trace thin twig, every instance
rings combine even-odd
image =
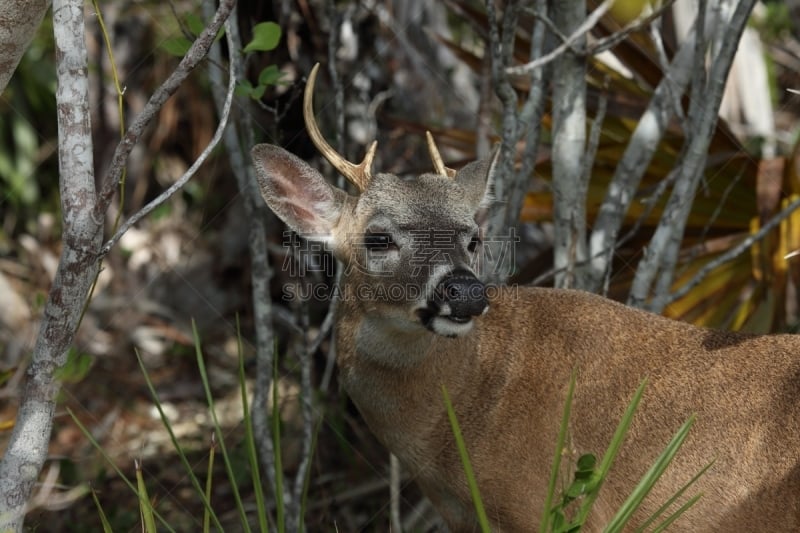
[[[301,459],[295,474],[293,495],[287,506],[289,520],[288,525],[289,531],[303,531],[303,515],[302,496],[311,460],[314,427],[313,392],[311,379],[312,353],[309,349],[307,337],[304,333],[299,338],[297,349],[297,355],[300,360],[301,371],[300,382],[300,398],[303,427],[303,436],[301,444]],[[304,301],[301,305],[300,314],[304,332],[309,330],[309,309],[308,302]]]
[[[704,225],[698,240],[700,244],[691,248],[688,256],[685,256],[684,262],[687,263],[697,257],[704,247],[708,234],[713,227],[717,219],[722,212],[726,205],[727,198],[736,186],[741,180],[744,175],[744,168],[741,168],[732,181],[728,183],[715,208],[711,215]]]
[[[651,311],[660,312],[666,303],[674,274],[675,267],[689,212],[705,166],[708,148],[718,117],[718,111],[728,73],[740,38],[756,0],[741,0],[727,24],[717,56],[711,63],[708,76],[697,71],[704,67],[696,65],[692,89],[693,100],[690,104],[689,116],[693,124],[680,169],[680,175],[646,253],[638,266],[628,303],[634,306],[644,306],[654,281],[658,277],[653,297],[648,305]],[[698,14],[696,60],[704,64],[704,25],[700,21],[703,14]],[[701,12],[706,2],[702,0],[700,4]],[[702,83],[702,87],[693,86]]]
[[[506,73],[510,75],[524,75],[554,60],[569,49],[577,41],[584,37],[597,23],[600,19],[611,7],[615,0],[604,0],[604,2],[593,11],[575,31],[570,34],[569,38],[549,53],[523,65],[506,68]]]
[[[546,3],[544,6],[540,5],[535,6],[532,8],[526,8],[525,11],[532,15],[535,19],[535,21],[544,26],[559,39],[561,43],[568,45],[571,51],[576,54],[582,54],[583,52],[571,42],[568,36],[563,33],[549,17],[547,11]],[[529,57],[533,58],[540,57],[540,55],[532,55]]]
[[[643,18],[634,21],[624,28],[590,45],[587,49],[587,54],[592,55],[599,54],[612,48],[624,40],[632,33],[640,31],[649,26],[665,12],[676,0],[668,0],[655,10]]]
[[[121,237],[126,233],[128,229],[150,213],[154,209],[162,204],[187,183],[209,156],[221,139],[228,122],[236,81],[235,76],[231,68],[224,109],[217,128],[210,142],[186,172],[174,183],[157,197],[143,207],[139,211],[124,222],[118,230],[103,246],[99,252],[99,256],[105,256]],[[123,145],[128,141],[127,135],[126,140],[119,144]]]
[[[688,135],[688,124],[681,99],[684,88],[678,87],[671,77],[664,77],[667,84],[667,96],[671,99],[673,107],[673,112],[679,121],[684,135]],[[650,28],[650,38],[654,45],[659,62],[663,72],[669,72],[669,64],[660,31],[660,24],[653,23]]]
[[[666,301],[665,305],[668,305],[685,296],[714,270],[721,265],[734,259],[746,251],[755,243],[763,239],[770,231],[800,208],[800,199],[796,199],[773,217],[755,233],[747,237],[739,244],[705,265],[688,281],[677,290],[670,294]]]
[[[512,62],[516,29],[516,23],[521,1],[511,2],[505,6],[501,29],[503,33],[498,32],[497,16],[493,0],[487,0],[485,4],[489,23],[489,44],[491,56],[491,72],[495,91],[503,104],[501,152],[493,184],[495,197],[506,201],[515,187],[515,177],[514,167],[517,132],[519,127],[517,116],[517,95],[509,80],[505,68]],[[492,237],[507,234],[505,225],[507,218],[506,213],[509,207],[508,203],[504,204],[497,203],[490,214],[487,234]],[[498,283],[509,269],[506,265],[488,265],[486,272],[495,278],[487,280]]]
[[[237,0],[222,0],[210,24],[201,32],[175,70],[152,95],[142,111],[130,125],[122,141],[118,144],[111,161],[110,166],[101,189],[93,214],[96,220],[101,220],[105,213],[117,189],[119,180],[130,153],[146,128],[155,117],[165,102],[175,93],[182,83],[206,55]],[[104,247],[103,256],[108,251]]]
[[[272,382],[275,345],[273,330],[274,310],[269,289],[272,272],[267,248],[266,209],[255,182],[252,165],[246,155],[246,151],[255,144],[251,114],[244,112],[225,130],[224,141],[233,174],[242,197],[245,216],[249,223],[248,242],[251,265],[251,292],[255,333],[256,366],[254,391],[251,410],[251,418],[261,467],[276,501],[284,496],[275,494],[277,473],[275,467],[273,440],[269,418],[269,393]],[[219,114],[223,115],[227,95],[223,92],[219,69],[212,68],[209,73],[214,100]],[[229,53],[229,67],[237,80],[243,79],[245,70],[242,54]],[[226,32],[229,40],[228,49],[233,51],[243,49],[237,24],[233,24]],[[210,50],[210,56],[215,64],[223,64],[221,46],[217,45]],[[208,14],[213,12],[213,0],[206,0],[203,4],[204,12]],[[242,96],[237,108],[247,110],[251,100]],[[230,17],[236,21],[236,8]]]
[[[596,218],[589,242],[592,261],[589,271],[590,283],[586,288],[592,291],[598,291],[609,274],[611,256],[602,252],[613,249],[625,216],[647,169],[664,135],[675,110],[673,106],[674,98],[680,98],[689,82],[694,49],[694,33],[684,42],[655,90],[647,108],[640,118],[618,163]]]
[[[666,191],[674,182],[677,175],[677,171],[671,171],[665,179],[661,180],[656,187],[654,193],[644,201],[645,205],[645,209],[628,232],[620,238],[615,241],[607,248],[598,250],[591,256],[586,259],[575,264],[576,267],[585,267],[600,256],[607,256],[607,262],[610,263],[610,259],[616,252],[620,248],[632,239],[639,231],[644,223],[649,217],[660,199]],[[558,274],[567,272],[567,267],[560,268],[552,268],[533,279],[529,284],[536,286],[551,280]],[[602,294],[607,294],[611,271],[609,267],[606,271],[604,289]]]
[[[517,143],[526,135],[526,145],[522,155],[522,160],[520,172],[526,176],[531,176],[536,162],[539,134],[541,130],[541,117],[543,113],[546,88],[545,77],[546,69],[536,69],[530,73],[530,87],[528,96],[519,113],[520,128]],[[545,44],[546,31],[542,20],[537,19],[534,23],[530,41],[529,57],[538,57],[542,55]],[[535,0],[534,8],[544,17],[547,13],[547,0]]]
[[[583,179],[588,183],[591,178],[591,173],[599,143],[606,112],[608,99],[605,92],[608,88],[609,81],[606,76],[603,86],[603,91],[599,98],[598,105],[595,117],[592,123],[585,154],[583,173]]]

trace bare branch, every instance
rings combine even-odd
[[[531,71],[531,90],[520,111],[516,92],[510,82],[506,68],[513,60],[513,55],[518,15],[523,3],[519,1],[510,2],[506,5],[501,26],[501,34],[497,32],[498,23],[493,0],[487,0],[486,6],[489,23],[489,45],[491,52],[491,69],[493,86],[502,104],[502,141],[499,163],[494,179],[495,197],[505,199],[506,203],[494,207],[490,215],[488,235],[505,237],[518,220],[535,162],[538,147],[541,117],[544,106],[544,74],[541,70]],[[487,269],[488,281],[499,283],[505,281],[513,265],[504,264],[511,259],[510,255],[500,253],[496,259],[505,263],[490,265]],[[544,38],[544,25],[540,17],[535,23],[531,43],[531,56],[541,54]],[[524,136],[525,140],[522,150],[522,165],[519,171],[515,171],[517,145]],[[536,5],[542,14],[546,11],[546,1],[537,0]]]
[[[128,229],[150,213],[154,209],[162,204],[187,183],[209,156],[221,139],[227,124],[230,112],[236,80],[235,76],[231,72],[225,104],[218,126],[210,142],[184,174],[174,183],[157,197],[143,207],[136,213],[123,223],[116,233],[104,244],[100,251],[101,257],[107,254]]]
[[[657,312],[661,311],[666,303],[686,222],[698,184],[702,178],[711,137],[717,121],[719,106],[729,70],[740,38],[756,0],[740,0],[726,27],[718,53],[711,63],[711,70],[703,89],[692,90],[693,98],[690,104],[689,118],[692,122],[692,137],[687,149],[677,182],[649,246],[638,266],[628,303],[635,306],[642,306],[646,302],[651,285],[660,271],[661,275],[650,309]],[[699,73],[694,81],[699,83],[707,78]],[[703,26],[697,23],[698,34]]]
[[[541,119],[544,109],[545,92],[547,85],[545,81],[546,68],[541,68],[530,72],[530,90],[528,96],[519,113],[519,136],[517,140],[521,140],[524,134],[526,137],[525,146],[523,150],[520,174],[529,178],[532,174],[535,166],[541,128]],[[530,57],[538,57],[542,55],[546,34],[544,20],[547,20],[547,0],[535,0],[534,8],[541,17],[534,22],[530,43]]]
[[[63,226],[63,249],[51,292],[45,308],[16,424],[0,466],[0,529],[18,531],[22,529],[26,503],[46,457],[55,407],[55,399],[61,387],[54,374],[64,364],[100,263],[104,219],[95,188],[88,85],[88,63],[85,41],[84,6],[82,0],[55,0],[53,14],[57,64],[58,88],[56,93],[59,142],[59,165]]]
[[[301,451],[300,462],[295,474],[294,485],[291,497],[287,503],[287,530],[292,531],[300,531],[304,529],[302,512],[303,512],[302,498],[312,454],[312,446],[314,438],[314,431],[313,392],[311,378],[312,354],[309,349],[308,340],[305,333],[298,337],[299,341],[296,352],[300,362],[301,371],[299,400],[301,404],[300,408],[303,422],[303,436],[301,444]],[[308,301],[303,301],[300,309],[303,331],[307,332],[309,328],[309,316]]]
[[[667,0],[656,9],[643,18],[637,19],[621,30],[614,33],[592,44],[588,48],[587,53],[591,55],[601,53],[612,48],[627,38],[632,33],[640,31],[652,25],[653,22],[660,18],[667,9],[671,7],[675,0]]]
[[[598,106],[595,117],[592,123],[584,159],[583,175],[583,179],[588,183],[591,178],[592,167],[599,144],[603,123],[606,115],[608,99],[606,95],[608,88],[608,77],[604,81],[603,94],[602,92],[599,98]]]
[[[238,188],[241,193],[245,216],[249,223],[248,245],[250,250],[252,294],[255,330],[256,369],[251,414],[255,437],[262,469],[267,477],[270,489],[276,498],[285,496],[275,494],[275,466],[272,434],[269,424],[269,392],[272,384],[274,357],[273,309],[269,287],[272,274],[267,247],[267,212],[255,182],[252,165],[247,153],[255,143],[253,136],[254,127],[250,113],[243,112],[226,128],[224,136],[225,147]],[[210,73],[212,91],[219,115],[224,116],[228,96],[223,92],[219,71],[213,69]],[[231,78],[243,79],[245,68],[241,55],[235,52],[228,55]],[[232,23],[226,31],[229,39],[228,49],[234,51],[243,49],[238,26]],[[210,57],[219,65],[223,62],[221,45],[214,45],[210,51]],[[243,98],[236,109],[249,110],[249,99]],[[213,13],[213,1],[204,1],[203,6],[206,13]],[[233,8],[230,19],[236,20],[236,8]]]
[[[673,99],[678,98],[684,92],[689,81],[694,50],[694,39],[688,39],[683,44],[674,58],[669,70],[665,74],[655,91],[647,108],[638,122],[622,157],[617,165],[596,219],[589,243],[592,260],[589,275],[589,290],[595,291],[599,290],[610,264],[611,256],[602,252],[612,250],[625,216],[644,175],[674,113]]]
[[[583,275],[578,275],[573,278],[569,274],[576,262],[583,261],[587,255],[585,235],[586,231],[586,198],[588,183],[583,174],[586,143],[586,61],[572,53],[566,53],[559,56],[553,70],[553,133],[552,150],[553,172],[554,264],[557,269],[567,267],[567,273],[556,277],[556,286],[572,285],[573,280],[577,289],[584,285]],[[586,8],[584,1],[568,2],[556,2],[552,4],[554,22],[564,31],[575,37],[582,47],[585,43],[585,28],[594,24],[590,17],[578,26]],[[605,2],[591,15],[599,19],[599,14],[610,7],[611,2]]]
[[[604,0],[604,2],[593,11],[589,16],[585,18],[583,23],[570,33],[568,38],[560,45],[552,51],[544,56],[537,58],[523,65],[506,68],[506,73],[510,75],[523,75],[543,66],[552,61],[569,50],[574,44],[579,44],[581,49],[583,49],[583,42],[587,33],[595,26],[600,19],[610,8],[613,4],[615,0]],[[563,2],[554,2],[554,8],[559,9],[567,9],[571,7]],[[581,13],[578,18],[573,20],[581,20],[583,14]],[[577,14],[577,10],[570,10]]]
[[[685,296],[719,266],[734,259],[749,250],[753,244],[761,240],[780,223],[791,215],[800,208],[800,199],[795,199],[782,210],[774,216],[756,232],[743,239],[740,243],[706,264],[688,281],[677,290],[668,296],[664,305],[668,305]]]
[[[55,408],[55,400],[61,384],[55,377],[55,371],[66,363],[68,350],[76,332],[83,307],[98,269],[95,253],[102,239],[102,224],[96,223],[91,214],[95,206],[95,193],[88,79],[88,58],[85,46],[83,0],[55,0],[53,10],[58,82],[56,94],[59,143],[59,165],[63,228],[63,249],[51,292],[45,307],[16,423],[7,448],[0,465],[0,530],[21,531],[27,500],[46,458]]]
[[[136,118],[128,129],[123,140],[119,143],[113,155],[109,169],[102,186],[99,198],[94,210],[94,216],[98,221],[103,217],[115,193],[129,154],[139,139],[147,125],[153,120],[163,105],[177,90],[182,83],[206,55],[216,36],[235,4],[237,0],[221,0],[219,7],[214,17],[207,27],[202,31],[176,69],[153,94],[142,111]]]

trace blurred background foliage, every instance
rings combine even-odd
[[[141,457],[176,525],[190,524],[197,498],[184,492],[134,359],[134,348],[140,352],[162,397],[181,427],[183,441],[201,459],[207,449],[208,424],[192,353],[190,319],[197,320],[210,361],[212,384],[221,398],[237,397],[234,316],[240,314],[245,338],[253,337],[247,252],[248,225],[224,151],[219,150],[187,187],[129,233],[108,258],[64,375],[63,405],[70,406],[116,459],[132,468],[132,457]],[[282,32],[274,50],[247,55],[247,78],[239,91],[250,96],[250,107],[239,110],[255,117],[257,141],[279,143],[335,177],[305,135],[300,105],[305,76],[315,62],[335,66],[336,78],[325,67],[316,92],[318,119],[328,140],[352,160],[360,160],[370,139],[380,140],[376,168],[404,175],[429,170],[423,132],[433,132],[449,166],[456,167],[476,157],[478,145],[498,141],[500,107],[488,83],[486,14],[480,1],[452,0],[443,3],[298,0],[294,2],[241,2],[238,20],[244,43],[251,41],[256,24],[274,20]],[[743,82],[735,82],[711,145],[705,179],[694,202],[673,288],[677,290],[708,264],[755,233],[800,193],[798,131],[799,97],[786,89],[800,88],[800,13],[790,3],[760,3],[750,25],[761,67],[743,64]],[[59,254],[59,208],[52,25],[47,18],[0,101],[0,361],[3,383],[0,411],[3,421],[13,419],[16,391]],[[326,384],[317,405],[325,415],[312,465],[307,521],[309,530],[388,530],[386,456],[337,387],[332,386],[327,339],[314,354],[314,382]],[[800,247],[800,214],[794,213],[731,261],[717,267],[684,296],[668,305],[666,315],[704,325],[761,332],[795,329],[798,318],[799,259],[785,258]],[[605,112],[588,197],[590,225],[628,139],[663,72],[659,52],[644,32],[634,32],[607,54],[590,57],[587,129],[592,127],[602,102]],[[125,93],[123,114],[127,124],[177,63],[176,54],[198,28],[197,1],[120,0],[101,4]],[[112,208],[128,217],[180,176],[209,141],[217,122],[207,72],[226,67],[206,62],[170,100],[131,157],[124,204]],[[659,218],[668,193],[670,173],[681,154],[685,132],[676,120],[658,147],[620,232],[627,237],[615,254],[608,295],[624,301],[637,262]],[[514,282],[551,284],[550,112],[543,119],[543,140],[521,216]],[[51,452],[63,486],[93,481],[119,530],[139,523],[133,500],[65,417],[58,417]],[[88,18],[96,173],[102,177],[119,137],[119,111],[99,27]],[[297,281],[287,273],[283,228],[273,220],[269,245],[274,272],[272,290],[279,353],[291,352],[301,305],[280,299],[285,286]],[[34,528],[53,531],[79,530],[96,515],[89,498],[69,499],[67,492],[34,501]],[[282,441],[286,470],[296,469],[298,421],[297,372],[287,358],[280,370]],[[407,529],[424,530],[431,518],[414,487],[404,487],[403,508]],[[670,57],[679,43],[678,17],[668,10],[660,26],[666,53]],[[527,61],[532,15],[528,12],[519,23],[515,60]],[[596,40],[617,31],[621,24],[608,13],[594,31]],[[308,309],[312,337],[326,311],[325,303],[311,302]],[[239,435],[241,414],[232,409],[224,423],[232,435]],[[747,84],[767,88],[768,99],[749,99]],[[530,88],[516,78],[514,89],[523,96]],[[320,271],[314,281],[332,283]],[[768,116],[767,127],[751,118]],[[254,350],[244,347],[250,365]]]

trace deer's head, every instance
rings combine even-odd
[[[304,101],[304,118],[312,141],[329,162],[357,188],[359,195],[352,196],[328,183],[316,169],[280,147],[263,144],[253,148],[252,155],[262,196],[270,208],[292,229],[304,238],[323,242],[344,265],[342,295],[356,301],[362,311],[396,329],[410,331],[422,327],[444,336],[457,336],[469,332],[475,318],[488,310],[484,284],[477,278],[487,209],[490,203],[494,158],[473,162],[457,172],[446,167],[429,133],[428,144],[435,171],[407,180],[388,173],[372,174],[371,167],[377,143],[372,143],[363,162],[357,165],[342,158],[323,138],[315,122],[312,100],[318,65],[310,73]]]

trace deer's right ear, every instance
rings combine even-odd
[[[330,185],[319,172],[302,160],[282,148],[267,144],[255,145],[251,152],[259,187],[263,198],[272,211],[293,230],[305,238],[324,241],[330,241],[333,230],[341,215],[346,193]]]

